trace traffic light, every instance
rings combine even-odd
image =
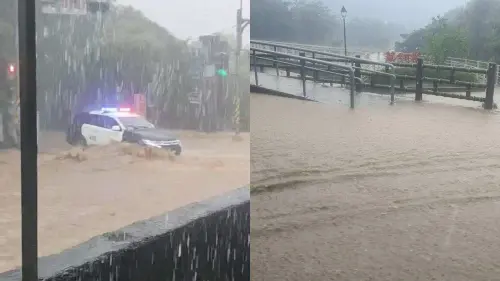
[[[11,74],[15,74],[16,70],[15,65],[11,63],[8,65],[8,73]]]
[[[14,63],[9,63],[7,66],[7,78],[10,80],[14,80],[17,75],[17,72],[16,67]]]
[[[222,52],[221,52],[216,55],[219,57],[215,64],[216,68],[217,69],[216,74],[221,77],[225,77],[229,74],[227,73],[228,67],[228,56],[226,53]]]
[[[216,73],[218,73],[216,74],[222,77],[226,77],[228,75],[226,70],[221,68],[222,69],[218,69]]]

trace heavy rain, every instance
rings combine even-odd
[[[180,38],[170,32],[169,27],[151,20],[137,3],[126,6],[119,1],[63,1],[39,0],[37,15],[37,92],[39,139],[38,219],[39,257],[56,254],[96,236],[188,204],[249,184],[249,131],[248,58],[247,43],[239,44],[234,27],[237,7],[227,12],[227,23],[223,30],[216,29],[187,38]],[[19,119],[16,0],[0,1],[0,71],[0,142],[0,273],[20,266],[21,243]],[[120,142],[102,133],[85,133],[83,127],[76,135],[73,129],[76,114],[87,112],[99,116],[117,116],[121,127],[110,126],[107,131],[131,131],[136,135],[147,129],[157,131],[141,134],[150,138],[156,134],[169,135],[168,139],[154,140],[153,146],[147,146],[149,140]],[[125,111],[147,123],[146,129],[124,121]],[[178,144],[174,150],[164,149],[158,141]],[[148,1],[159,6],[161,1]],[[169,4],[170,13],[176,7]],[[193,9],[184,5],[177,8]],[[71,136],[80,136],[76,142]]]

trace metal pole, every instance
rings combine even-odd
[[[36,25],[35,21],[36,15],[36,9],[35,0],[18,0],[18,7],[19,49],[19,90],[20,96],[21,164],[21,199],[22,221],[22,281],[33,281],[38,280],[38,266],[37,262],[38,256],[37,231],[37,126],[36,81]]]
[[[258,81],[257,63],[257,58],[255,50],[253,52],[254,69],[255,81],[255,85],[258,86],[259,86]]]
[[[343,19],[343,28],[344,42],[344,46],[345,56],[347,56],[347,50],[346,35],[346,25],[345,16]]]
[[[353,109],[355,108],[355,74],[353,70],[351,70],[350,73],[350,108]]]

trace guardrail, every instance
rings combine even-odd
[[[489,65],[489,61],[471,60],[472,59],[462,58],[450,57],[446,59],[445,64],[450,66],[457,67],[463,67],[477,69],[487,69]],[[497,76],[497,84],[500,83],[500,74],[498,75]]]
[[[424,64],[423,58],[419,58],[416,64],[412,63],[394,63],[395,66],[409,68],[415,68],[415,76],[409,75],[397,75],[397,77],[400,81],[411,80],[416,80],[415,95],[415,100],[422,100],[422,94],[426,94],[445,97],[482,102],[485,109],[493,109],[494,105],[494,91],[498,69],[497,64],[493,63],[489,63],[488,68],[484,69],[463,67],[456,67],[444,65],[438,65]],[[486,75],[486,83],[480,83],[456,80],[456,72],[463,72],[471,74]],[[462,95],[443,92],[438,91],[438,85],[443,83],[459,86],[465,86],[466,96]],[[425,76],[425,69],[431,69],[437,71],[449,71],[449,77],[445,79],[443,78],[434,78]],[[472,96],[471,93],[473,89],[485,89],[486,93],[485,97],[480,97]],[[423,89],[424,82],[432,82],[432,89]],[[402,85],[401,90],[406,91]]]
[[[252,40],[253,44],[258,44],[258,42],[269,44],[278,44],[286,46],[306,49],[311,50],[326,52],[340,54],[344,54],[345,50],[343,47],[339,47],[320,45],[305,44],[299,43],[287,42],[283,42],[263,40]],[[349,47],[347,51],[348,55],[362,55],[368,53],[382,53],[382,50],[370,50],[363,48]],[[259,46],[253,46],[258,47]]]
[[[315,82],[336,83],[347,85],[346,77],[349,81],[351,94],[351,101],[350,106],[354,109],[354,91],[361,91],[362,82],[361,73],[375,73],[381,76],[385,76],[390,78],[390,83],[389,88],[391,96],[391,104],[394,104],[394,79],[395,81],[394,67],[392,64],[377,62],[359,58],[361,56],[351,57],[325,52],[278,44],[259,41],[251,41],[251,43],[272,47],[274,51],[251,47],[251,64],[253,66],[256,84],[258,86],[258,67],[262,68],[271,66],[276,69],[276,73],[279,77],[279,69],[285,69],[287,77],[294,78],[289,74],[294,71],[300,74],[298,78],[302,80],[303,95],[306,96],[306,81],[311,80]],[[366,69],[362,68],[362,64],[379,66],[387,68],[391,73],[381,71],[373,69]],[[259,61],[271,62],[271,65],[260,64],[259,66]],[[290,54],[290,50],[295,51],[299,51],[299,55]],[[334,80],[337,77],[342,77],[341,81]],[[321,79],[319,73],[325,74]],[[308,75],[308,71],[312,71],[312,75]]]
[[[271,42],[253,40],[251,49],[259,52],[251,54],[253,58],[250,64],[254,66],[255,75],[257,75],[257,67],[263,68],[275,68],[277,76],[280,68],[285,70],[287,77],[324,83],[336,83],[345,84],[346,74],[338,71],[331,73],[334,66],[324,63],[327,62],[352,67],[355,73],[355,84],[357,93],[363,88],[387,90],[391,93],[391,103],[394,103],[394,91],[406,93],[415,92],[415,100],[422,100],[422,94],[424,94],[482,102],[485,109],[493,109],[495,105],[493,101],[494,90],[497,79],[498,67],[493,63],[488,63],[487,69],[472,67],[457,67],[445,65],[424,64],[423,58],[419,58],[418,63],[394,63],[390,64],[362,59],[358,56],[354,57],[348,57],[332,53],[306,49],[294,46],[289,46]],[[474,74],[477,79],[462,79],[459,73]],[[473,91],[486,91],[485,97],[471,95]],[[382,84],[379,80],[381,76],[390,79]],[[416,81],[413,88],[405,83],[409,81]],[[290,76],[291,71],[299,73],[299,77]],[[297,51],[300,58],[306,58],[302,64],[296,55]],[[266,50],[261,49],[254,46],[267,46]],[[399,87],[395,88],[395,80],[399,80]],[[334,79],[339,76],[343,79],[340,82]],[[465,91],[465,95],[455,93]],[[433,75],[428,71],[436,72]]]
[[[51,281],[93,281],[97,280],[126,281],[149,280],[153,281],[168,280],[176,281],[193,280],[217,281],[222,280],[250,280],[250,196],[249,187],[244,187],[222,195],[169,212],[163,215],[135,223],[117,231],[103,234],[73,248],[51,256],[39,258],[39,273],[38,280]],[[14,270],[0,274],[0,281],[21,281],[21,270]]]

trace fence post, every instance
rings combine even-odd
[[[313,71],[313,80],[315,83],[318,79],[318,71],[314,70]],[[316,57],[314,52],[312,52],[312,58],[315,59]],[[316,66],[316,64],[314,61],[313,63],[313,68],[317,67]]]
[[[423,60],[422,58],[418,58],[417,60],[416,73],[416,86],[415,99],[416,101],[420,101],[422,100],[423,82]]]
[[[362,85],[360,81],[361,77],[361,63],[357,60],[356,59],[355,64],[354,75],[356,79],[355,84],[356,92],[360,93],[362,89]],[[357,58],[361,58],[361,56],[359,55],[354,56]]]
[[[255,81],[255,85],[257,86],[259,85],[258,82],[258,78],[257,65],[257,61],[256,52],[257,51],[253,50],[253,54],[254,68]]]
[[[333,82],[335,79],[335,75],[332,75],[332,82],[330,82],[330,86],[332,87],[333,86]],[[330,73],[331,69],[331,65],[328,65],[328,69],[327,69]]]
[[[274,59],[273,64],[273,68],[274,66],[276,70],[276,74],[279,78],[279,74],[278,63],[277,64],[278,59],[277,55],[274,55],[273,58]],[[274,46],[274,52],[277,52],[277,48],[278,47]]]
[[[306,85],[305,68],[305,59],[300,59],[300,66],[301,64],[300,73],[302,82],[303,92],[303,96],[306,97]],[[299,56],[304,57],[305,57],[305,52],[301,52],[300,51]]]
[[[487,73],[487,79],[486,96],[484,104],[484,109],[489,109],[487,110],[493,109],[494,103],[494,91],[496,82],[498,67],[496,63],[489,63]]]
[[[353,109],[354,109],[355,105],[355,74],[352,68],[349,70],[350,78],[350,108]],[[345,77],[344,75],[343,77]]]

